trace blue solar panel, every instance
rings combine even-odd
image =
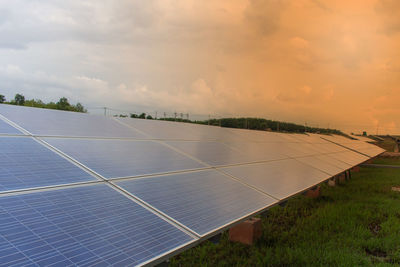
[[[102,116],[85,114],[83,113],[44,109],[9,105],[0,105],[0,114],[22,127],[26,130],[33,134],[40,135],[72,136],[105,137],[138,138],[144,138],[144,135],[130,128],[119,123],[111,118]]]
[[[276,200],[267,196],[215,171],[200,171],[197,172],[155,177],[129,180],[117,182],[117,184],[128,191],[186,226],[201,235],[217,229],[242,217],[250,214],[276,203]]]
[[[216,166],[252,162],[256,161],[281,159],[286,157],[278,153],[278,149],[272,149],[272,151],[266,146],[262,144],[250,143],[226,143],[228,144],[212,141],[166,141],[166,143],[208,164],[212,166]]]
[[[96,180],[94,177],[68,161],[29,137],[0,137],[0,191],[4,191],[54,185]]]
[[[265,163],[234,166],[221,168],[222,171],[231,175],[242,181],[255,187],[262,191],[280,199],[284,199],[296,194],[329,178],[329,175],[315,168],[292,159],[274,161]]]
[[[103,184],[99,185],[87,186],[10,196],[0,197],[0,266],[48,265],[63,266],[71,265],[78,266],[130,266],[139,264],[159,256],[193,240],[190,236],[165,221],[109,187]]]
[[[19,130],[13,127],[7,123],[1,120],[0,121],[0,134],[22,134]]]
[[[63,138],[44,138],[44,140],[103,176],[109,178],[133,176],[183,170],[205,167],[203,165],[159,143],[151,141],[106,140],[71,139]]]

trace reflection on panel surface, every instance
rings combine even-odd
[[[45,141],[106,178],[110,178],[134,176],[192,169],[204,167],[203,165],[157,142],[151,141],[110,140],[79,139],[59,138],[43,138]]]
[[[117,182],[119,186],[148,203],[159,210],[198,233],[202,235],[235,221],[260,209],[276,203],[276,200],[267,196],[215,171],[200,171],[190,173],[128,180]]]
[[[226,165],[252,162],[257,161],[274,160],[286,158],[286,156],[281,155],[277,150],[275,146],[259,144],[257,143],[244,143],[240,144],[236,143],[233,145],[229,143],[225,143],[209,141],[197,141],[189,142],[171,141],[166,143],[179,150],[212,166]]]
[[[222,171],[227,173],[246,183],[251,185],[268,194],[280,199],[286,198],[301,191],[321,182],[331,176],[310,166],[309,166],[292,159],[283,160],[264,163],[245,165],[221,168]]]
[[[83,113],[54,110],[8,105],[0,105],[0,114],[4,116],[26,130],[35,135],[68,136],[108,137],[141,138],[145,137],[142,134],[123,125],[110,118],[102,116],[85,114]]]

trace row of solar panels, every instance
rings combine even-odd
[[[0,121],[0,230],[0,265],[21,266],[30,264],[49,265],[133,265],[152,264],[224,229],[232,224],[262,211],[295,194],[313,186],[382,152],[378,147],[369,144],[365,147],[356,141],[347,142],[338,137],[326,141],[317,135],[294,135],[232,129],[169,122],[127,119],[114,119],[75,113],[4,105],[0,105],[0,114],[4,121]],[[345,146],[358,146],[363,150],[362,154],[349,149]]]

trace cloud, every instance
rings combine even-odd
[[[0,9],[0,92],[9,98],[20,92],[28,98],[40,98],[46,101],[55,101],[64,95],[72,102],[81,102],[88,107],[105,106],[134,112],[158,110],[208,114],[227,114],[264,117],[298,122],[315,121],[322,125],[327,122],[349,128],[356,124],[372,125],[374,121],[389,123],[396,122],[399,85],[398,75],[400,58],[398,50],[398,2],[386,0],[345,1],[289,0],[238,0],[204,1],[188,0],[142,1],[136,0],[106,1],[39,1],[16,0],[5,2]],[[372,101],[382,96],[388,97],[380,103]]]
[[[378,14],[382,17],[382,22],[381,26],[382,31],[389,35],[394,34],[400,32],[400,19],[399,21],[400,13],[400,2],[396,0],[379,0],[376,5],[375,9]]]
[[[247,22],[259,32],[263,36],[267,36],[277,31],[279,27],[280,17],[283,10],[285,6],[286,1],[278,0],[250,0],[248,5],[245,11],[244,16]]]

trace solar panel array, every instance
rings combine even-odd
[[[333,136],[276,133],[162,121],[107,117],[76,113],[15,106],[0,104],[0,209],[0,265],[14,266],[35,265],[121,266],[154,264],[227,228],[233,224],[252,216],[298,193],[308,189],[383,152],[380,148],[364,142]]]

